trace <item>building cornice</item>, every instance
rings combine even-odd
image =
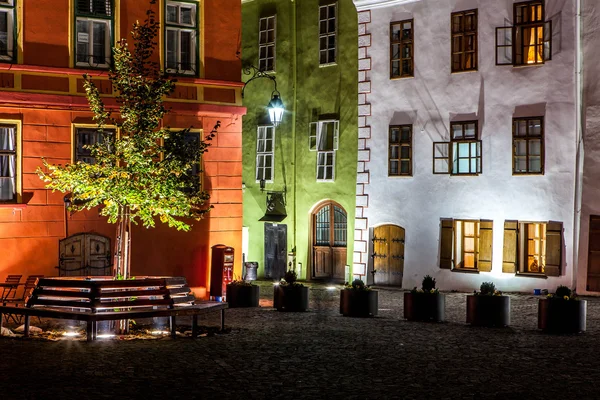
[[[421,0],[353,0],[357,11],[362,11],[372,9],[387,7],[406,4],[416,2]],[[243,2],[252,0],[242,0]]]

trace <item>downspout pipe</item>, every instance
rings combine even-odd
[[[293,182],[292,187],[293,209],[293,248],[295,253],[295,257],[297,261],[297,189],[297,142],[296,137],[297,103],[297,19],[297,0],[291,0],[292,12],[292,22],[291,26],[292,32],[292,86],[293,93],[292,120],[292,135],[293,157]],[[295,270],[296,266],[294,264],[293,269]]]
[[[582,0],[576,0],[575,54],[576,54],[575,64],[576,92],[575,100],[576,120],[576,159],[575,182],[574,211],[573,236],[573,264],[571,282],[571,287],[577,289],[577,276],[580,270],[579,259],[580,242],[581,232],[583,180],[584,154],[583,127],[583,114],[584,110],[583,103],[583,53],[582,32],[583,28],[582,5]]]

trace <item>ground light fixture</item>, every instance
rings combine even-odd
[[[277,89],[277,83],[274,75],[261,70],[252,65],[248,65],[244,70],[244,75],[253,75],[244,84],[241,94],[244,98],[245,89],[248,84],[253,81],[260,78],[266,78],[271,80],[275,86],[271,96],[271,99],[267,106],[270,121],[273,126],[276,127],[281,123],[285,109],[280,93]]]

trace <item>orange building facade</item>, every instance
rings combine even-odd
[[[36,173],[44,158],[54,165],[80,161],[82,135],[95,129],[84,93],[82,75],[87,72],[106,96],[107,105],[116,105],[107,72],[111,62],[111,47],[122,38],[129,38],[132,25],[136,20],[145,21],[147,9],[151,7],[161,22],[161,33],[155,56],[162,67],[177,79],[176,90],[165,103],[171,110],[162,123],[172,129],[191,128],[204,137],[219,120],[222,125],[203,159],[202,185],[211,195],[209,204],[215,206],[204,220],[194,223],[191,232],[178,232],[158,223],[154,230],[135,225],[132,235],[131,275],[184,275],[191,286],[207,288],[210,280],[210,250],[213,245],[225,244],[235,249],[235,274],[241,270],[242,218],[242,170],[241,159],[242,117],[246,110],[241,105],[241,64],[238,55],[241,31],[241,4],[239,0],[157,0],[152,6],[148,0],[2,0],[0,4],[0,255],[0,281],[8,274],[58,276],[59,241],[78,233],[92,233],[110,238],[111,255],[115,237],[115,226],[110,224],[94,210],[70,214],[65,211],[64,194],[47,190]],[[202,289],[195,294],[206,297]]]

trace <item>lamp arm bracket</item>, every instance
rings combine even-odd
[[[248,65],[243,69],[244,75],[252,75],[252,77],[245,82],[241,92],[242,98],[244,97],[244,92],[247,85],[251,82],[257,79],[262,78],[267,78],[272,81],[274,85],[274,89],[273,93],[280,94],[277,88],[277,84],[275,76],[259,69],[252,65]]]

